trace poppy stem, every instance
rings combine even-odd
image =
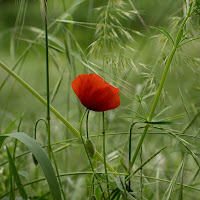
[[[85,111],[87,112],[86,121],[86,138],[89,139],[89,132],[88,128],[89,114],[90,110],[88,109]]]
[[[105,136],[105,118],[104,120],[105,116],[103,111],[102,113],[103,123],[102,122],[103,126],[103,133],[102,131],[103,137],[103,150],[104,164],[106,178],[107,186],[108,197],[109,199],[110,200],[109,189],[109,183],[107,170],[106,163],[106,151]]]
[[[105,196],[103,190],[99,181],[98,182],[98,177],[95,172],[94,169],[92,162],[86,147],[85,140],[82,135],[82,127],[81,129],[83,121],[83,120],[87,112],[88,115],[89,109],[86,109],[86,110],[83,115],[80,122],[80,134],[81,140],[83,144],[85,151],[89,161],[91,168],[96,179],[101,191],[103,195],[103,199],[105,200]]]

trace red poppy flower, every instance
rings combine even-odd
[[[95,74],[92,73],[87,75],[85,74],[80,75],[76,78],[74,80],[72,83],[72,87],[74,91],[80,100],[83,105],[87,108],[94,111],[105,111],[117,108],[120,104],[119,92],[119,88],[116,88],[111,85],[103,80],[101,77]]]

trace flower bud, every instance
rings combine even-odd
[[[95,148],[93,143],[90,139],[86,139],[86,144],[85,142],[86,148],[86,149],[90,157],[93,158],[95,154]]]

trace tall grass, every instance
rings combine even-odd
[[[0,90],[1,105],[0,118],[0,199],[16,199],[20,197],[24,199],[99,199],[128,199],[163,199],[199,199],[200,188],[199,177],[200,160],[199,153],[199,85],[199,22],[200,4],[199,0],[162,1],[156,2],[123,0],[95,1],[69,1],[61,0],[56,3],[50,1],[32,2],[23,0],[14,2],[4,1],[0,3],[3,9],[1,14],[6,20],[6,9],[15,14],[16,18],[8,21],[12,25],[1,25],[0,44],[0,71],[1,75]],[[101,118],[101,113],[86,110],[75,95],[71,88],[71,83],[76,76],[83,73],[97,73],[107,81],[120,89],[121,106],[114,110],[106,111]],[[94,158],[87,145],[88,140],[93,142],[96,148]],[[39,123],[42,119],[45,123]]]

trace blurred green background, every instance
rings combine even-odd
[[[146,28],[137,15],[139,12],[146,26],[164,27],[175,37],[182,18],[185,14],[184,0],[156,0],[152,1],[146,0],[137,0],[133,2],[137,11],[132,8],[129,1],[116,1],[121,3],[109,11],[120,21],[121,30],[125,30],[130,34],[116,40],[113,49],[100,48],[100,54],[90,54],[91,46],[99,37],[95,32],[98,24],[102,23],[99,8],[109,5],[107,0],[68,1],[56,1],[48,0],[48,24],[55,23],[49,30],[50,42],[50,90],[53,106],[78,129],[81,116],[85,108],[80,104],[71,88],[71,82],[79,73],[91,73],[91,69],[105,75],[105,79],[112,84],[120,88],[121,106],[115,110],[106,113],[107,120],[106,131],[117,135],[107,137],[107,143],[108,161],[120,171],[124,171],[123,165],[119,165],[121,152],[124,152],[123,162],[127,165],[127,156],[126,135],[116,133],[127,133],[136,110],[139,116],[148,116],[162,75],[165,64],[172,47],[165,37],[152,29]],[[200,87],[199,76],[200,48],[199,41],[195,41],[184,46],[178,50],[174,59],[155,115],[160,114],[156,120],[174,119],[179,123],[168,127],[181,132],[199,111],[200,101]],[[42,1],[32,0],[0,0],[0,60],[12,68],[31,42],[44,30],[43,9]],[[19,119],[23,115],[21,130],[31,136],[33,135],[35,123],[38,119],[46,117],[46,108],[25,89],[10,76],[0,91],[0,132],[4,131],[13,121],[17,120],[12,130],[16,132]],[[186,150],[173,138],[169,136],[148,134],[143,146],[143,161],[165,145],[172,145],[168,150],[163,152],[160,157],[144,170],[145,176],[159,176],[164,179],[170,180],[181,161],[183,155]],[[44,38],[42,35],[28,52],[25,58],[14,71],[40,94],[45,98],[46,94],[45,59],[45,47]],[[57,153],[57,160],[63,159],[59,166],[61,172],[82,171],[89,169],[87,160],[82,158],[83,150],[80,141],[69,142],[69,147]],[[70,199],[85,199],[88,191],[85,185],[90,183],[88,178],[74,176],[64,178],[68,193],[70,190]],[[75,138],[58,119],[52,115],[52,142],[60,141]],[[20,158],[20,170],[30,173],[22,179],[24,181],[43,176],[37,167],[36,171],[28,154],[27,159]],[[100,134],[101,130],[100,113],[90,112],[90,135]],[[185,175],[185,182],[189,184],[196,171],[196,165],[191,156],[187,155]],[[190,31],[189,36],[199,36],[199,16],[195,16],[188,22],[187,27]],[[147,199],[155,199],[156,183],[145,180],[144,191]],[[38,139],[42,145],[48,143],[44,125],[40,124],[38,128]],[[2,166],[0,174],[5,172],[5,176],[1,176],[2,182],[0,194],[4,194],[8,173],[6,166]],[[199,191],[191,190],[185,190],[186,199],[199,199]],[[67,24],[54,21],[66,12],[65,19],[77,22],[85,22],[82,24]],[[188,131],[189,135],[198,136],[199,132],[199,118]],[[34,185],[29,187],[29,192],[36,194],[43,192],[41,188]],[[199,141],[188,137],[198,155]],[[144,98],[144,107],[138,109],[137,95]],[[5,80],[7,73],[0,68],[0,85]],[[167,185],[161,182],[160,189],[160,194],[164,193]],[[0,164],[6,159],[6,153],[0,152]],[[131,17],[120,17],[121,11],[129,13]],[[26,150],[21,144],[18,150],[18,154]],[[134,148],[138,140],[138,134],[134,138]],[[199,188],[199,180],[191,184]],[[139,178],[134,178],[135,183],[138,187]],[[175,191],[171,199],[178,199]],[[71,52],[66,54],[66,43]],[[72,64],[70,64],[67,54],[72,57]],[[98,151],[103,151],[100,143]],[[13,144],[11,140],[9,145],[12,149]],[[141,129],[137,129],[136,133],[141,133]],[[47,190],[45,183],[43,183],[44,190]],[[103,166],[98,163],[101,171]],[[58,90],[55,96],[53,95],[56,89]],[[94,138],[95,145],[98,139]],[[118,13],[114,8],[120,9]],[[110,22],[115,23],[114,19]],[[167,111],[162,113],[163,109]]]

